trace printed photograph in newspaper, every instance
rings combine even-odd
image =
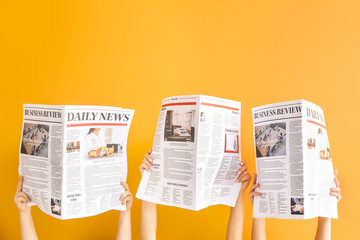
[[[304,215],[304,198],[297,198],[293,197],[292,196],[290,205],[291,207],[291,214],[294,215]]]
[[[83,137],[82,138],[85,144],[85,151],[84,153],[87,159],[101,158],[106,157],[119,157],[122,153],[122,146],[125,140],[124,137],[125,136],[122,132],[123,128],[119,128],[115,129],[106,127],[108,128],[95,128],[83,129],[82,133]]]
[[[80,141],[70,141],[72,142],[67,142],[66,147],[66,153],[69,153],[80,152]]]
[[[38,124],[28,123],[25,122],[23,127],[22,142],[21,149],[21,153],[24,154],[32,155],[42,157],[48,157],[48,149],[49,129],[49,125]]]
[[[286,122],[280,122],[278,123],[274,123],[255,127],[256,154],[257,158],[263,157],[278,156],[286,156]]]
[[[168,110],[166,113],[165,127],[164,132],[164,141],[187,142],[194,142],[195,126],[194,122],[195,120],[195,116],[196,110],[185,111],[187,110]]]
[[[51,198],[51,212],[54,214],[61,216],[61,200],[59,199]]]

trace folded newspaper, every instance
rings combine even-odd
[[[127,180],[127,155],[126,150],[128,133],[133,116],[134,110],[124,109],[116,107],[88,106],[59,106],[24,104],[23,113],[23,126],[19,158],[20,162],[19,169],[19,174],[24,176],[24,182],[23,189],[32,201],[30,205],[36,205],[47,214],[60,219],[71,219],[96,215],[112,209],[121,210],[126,210],[125,206],[120,203],[119,199],[124,190],[119,182]]]
[[[298,100],[267,105],[253,108],[253,117],[256,157],[256,164],[259,187],[258,191],[262,193],[262,197],[255,197],[253,212],[254,218],[269,218],[306,219],[320,216],[322,217],[337,218],[337,200],[335,196],[330,196],[330,188],[335,187],[333,167],[326,126],[322,109],[313,103],[303,100]]]
[[[222,204],[234,207],[242,184],[235,181],[240,161],[240,102],[202,95],[170,97],[163,100],[153,144],[152,152],[153,164],[153,172],[144,171],[137,193],[136,197],[143,200],[159,204],[194,210],[200,210],[211,205]]]

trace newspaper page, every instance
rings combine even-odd
[[[330,148],[323,110],[319,106],[307,101],[303,101],[304,113],[303,112],[304,117],[303,121],[305,138],[304,141],[304,171],[306,176],[304,180],[305,190],[305,198],[304,203],[306,207],[305,217],[309,218],[319,217],[338,218],[337,205],[337,198],[329,195],[330,188],[335,187],[334,179],[333,166]]]
[[[41,210],[54,217],[61,219],[71,219],[96,215],[112,209],[125,210],[126,206],[121,205],[119,198],[124,190],[120,184],[121,181],[126,181],[127,173],[127,155],[126,150],[128,134],[134,111],[115,107],[87,106],[57,106],[24,104],[24,117],[22,137],[20,149],[20,159],[19,174],[24,176],[24,190],[32,200],[32,205],[38,205]]]
[[[201,95],[169,97],[163,100],[153,144],[152,156],[153,160],[153,172],[144,172],[137,193],[137,198],[147,201],[169,206],[173,206],[193,210],[199,210],[215,204],[235,205],[241,184],[235,183],[236,173],[239,168],[240,158],[240,103],[235,101]]]
[[[55,198],[61,200],[62,196],[63,165],[63,140],[62,142],[64,126],[64,106],[59,106],[37,105],[24,104],[23,109],[23,124],[19,158],[19,174],[24,176],[23,190],[28,195],[31,200],[31,205],[37,205],[43,211],[48,214],[55,216],[51,212],[55,205],[53,203]],[[62,211],[56,205],[55,211]]]
[[[333,217],[337,217],[336,198],[329,195],[330,188],[334,186],[334,179],[332,162],[330,156],[325,162],[321,157],[321,152],[324,149],[330,153],[330,149],[324,121],[319,125],[319,120],[310,119],[306,112],[316,111],[322,116],[322,120],[324,120],[322,111],[319,107],[309,102],[302,100],[285,102],[253,108],[253,115],[256,163],[259,187],[258,191],[262,193],[262,197],[255,197],[254,201],[253,216],[256,218],[266,218],[305,219],[320,216]],[[323,146],[318,145],[317,149],[311,147],[314,138],[316,142],[321,141]],[[318,130],[319,126],[323,135],[314,137],[314,129]],[[310,106],[312,110],[308,110]]]

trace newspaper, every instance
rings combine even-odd
[[[252,109],[253,117],[256,158],[256,164],[259,187],[258,191],[262,193],[262,197],[255,197],[253,212],[254,218],[267,218],[306,219],[320,216],[322,217],[337,218],[337,200],[335,196],[330,196],[330,188],[335,187],[332,161],[324,115],[320,107],[310,102],[302,100],[272,104],[258,107]]]
[[[88,106],[59,106],[24,104],[23,111],[23,125],[19,158],[19,174],[24,176],[24,182],[23,189],[32,201],[31,205],[36,205],[47,214],[60,219],[71,219],[96,215],[112,209],[121,210],[126,210],[125,206],[120,203],[119,198],[124,191],[119,182],[127,180],[127,155],[126,150],[128,133],[133,116],[134,110],[125,109],[114,107]]]
[[[235,183],[240,161],[240,102],[202,95],[168,97],[163,100],[152,149],[153,168],[151,172],[144,171],[136,196],[140,199],[159,204],[178,207],[193,210],[200,210],[211,205],[222,204],[234,207],[242,183]]]

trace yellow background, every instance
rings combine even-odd
[[[339,220],[333,220],[333,239],[360,239],[358,215],[360,211],[359,173],[360,165],[359,156],[360,52],[360,1],[308,0],[288,0],[258,1],[253,0],[225,1],[199,1],[193,0],[171,1],[130,0],[126,1],[2,1],[0,5],[0,61],[1,95],[0,239],[16,239],[20,237],[18,212],[12,201],[18,178],[17,169],[22,120],[22,103],[55,104],[88,104],[118,106],[137,109],[128,139],[129,184],[134,195],[141,177],[138,168],[143,155],[151,146],[162,99],[169,96],[193,94],[204,94],[242,101],[242,157],[248,161],[251,173],[255,170],[251,107],[288,100],[305,99],[317,104],[324,109],[331,144],[334,166],[338,169],[344,198],[339,205]],[[229,208],[224,206],[214,206],[198,212],[168,207],[158,206],[158,239],[224,239],[226,230]],[[38,234],[41,239],[115,239],[118,213],[114,211],[88,218],[63,221],[50,217],[34,207],[32,212]],[[271,219],[267,221],[268,239],[311,239],[315,234],[317,220],[281,220]],[[136,199],[132,211],[133,237],[139,240],[140,201]],[[244,239],[250,239],[252,210],[249,200],[246,195]]]

